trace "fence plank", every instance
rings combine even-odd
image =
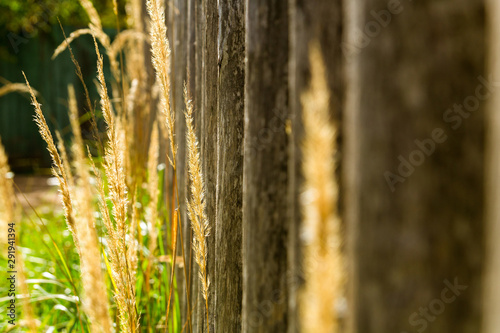
[[[477,87],[482,86],[478,76],[484,74],[485,42],[484,1],[478,0],[404,2],[388,2],[384,0],[345,1],[349,18],[348,37],[344,49],[350,58],[347,90],[345,135],[346,213],[352,254],[351,288],[353,292],[350,331],[369,333],[401,332],[419,330],[429,332],[480,332],[483,242],[483,155],[483,114],[481,105],[472,112],[464,110],[457,113],[452,108],[476,100]],[[456,283],[469,287],[465,290],[452,286]],[[487,92],[486,86],[480,92]]]
[[[245,71],[244,73],[245,37],[244,0],[221,0],[219,4],[219,18],[218,63],[219,67],[217,120],[218,124],[217,147],[218,154],[217,163],[217,214],[215,240],[215,255],[216,259],[215,276],[215,332],[241,332],[242,280],[242,260],[241,256],[242,238],[242,193],[243,171],[243,132]]]
[[[343,56],[340,48],[342,37],[342,0],[324,0],[314,1],[290,0],[290,66],[290,117],[292,124],[292,133],[290,141],[289,192],[290,229],[289,244],[289,270],[288,274],[289,292],[289,332],[300,332],[299,325],[298,292],[303,280],[303,271],[301,265],[301,246],[299,238],[301,216],[299,198],[302,183],[301,156],[300,150],[302,139],[302,115],[300,97],[309,87],[310,72],[309,49],[312,43],[316,43],[321,49],[326,69],[325,74],[330,92],[330,107],[332,119],[336,124],[340,124],[343,105]],[[340,167],[337,174],[340,176]],[[341,132],[337,136],[341,138]]]
[[[287,332],[287,289],[286,285],[287,255],[286,251],[287,239],[287,185],[288,138],[283,124],[288,116],[288,0],[257,0],[246,2],[246,28],[246,79],[243,200],[243,332]]]
[[[203,60],[204,68],[202,85],[203,93],[203,102],[201,111],[202,119],[201,152],[205,181],[207,217],[211,226],[211,233],[207,240],[208,248],[208,262],[207,267],[209,278],[211,282],[208,298],[210,331],[214,332],[214,317],[216,316],[215,305],[215,252],[216,218],[216,193],[217,171],[217,89],[218,76],[217,53],[218,12],[217,7],[217,0],[203,0],[203,7],[205,19],[205,24],[203,34],[205,42],[203,53]],[[205,316],[203,322],[203,333],[207,330]]]
[[[173,80],[172,85],[172,104],[175,111],[175,121],[176,143],[178,147],[177,156],[178,156],[177,167],[177,173],[179,201],[180,207],[186,207],[187,184],[186,153],[186,123],[183,110],[185,110],[184,99],[184,85],[187,79],[187,54],[188,44],[186,43],[187,37],[187,8],[186,1],[180,0],[170,1],[171,14],[173,18],[172,25],[173,42],[172,49],[173,50],[172,73]],[[185,224],[189,225],[185,209],[183,209],[180,218],[184,225],[178,229],[177,252],[177,256],[182,256],[183,252],[187,256],[190,246],[190,242],[185,242]],[[176,271],[178,284],[177,286],[183,295],[186,295],[187,283],[185,276],[183,267],[178,267]],[[187,300],[183,297],[180,302],[181,314],[181,322],[183,325],[187,317]],[[181,231],[183,239],[181,244]],[[181,248],[184,242],[184,249]]]

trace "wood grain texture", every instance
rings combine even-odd
[[[217,210],[215,240],[215,255],[216,259],[215,268],[215,332],[241,332],[242,282],[242,200],[243,178],[243,136],[245,67],[244,63],[245,53],[245,34],[244,1],[240,0],[235,1],[223,0],[219,2],[218,67],[219,65],[217,121],[218,125],[217,144]]]
[[[287,254],[286,250],[288,229],[287,211],[288,167],[288,139],[285,128],[286,121],[289,115],[288,102],[288,0],[246,0],[246,49],[247,61],[245,70],[246,76],[243,196],[243,332],[286,332],[288,324],[287,315],[287,304],[288,300],[286,280],[287,266]]]
[[[203,29],[204,42],[202,53],[203,62],[202,85],[201,132],[200,142],[201,144],[201,155],[203,172],[205,183],[207,215],[211,228],[210,236],[207,238],[208,250],[208,259],[207,270],[210,281],[208,305],[209,307],[209,319],[210,331],[214,333],[214,319],[216,315],[215,302],[215,250],[216,220],[216,194],[217,172],[217,87],[218,77],[217,54],[218,13],[217,4],[217,0],[202,0],[205,21]],[[203,320],[203,332],[207,332],[206,315]]]
[[[345,1],[348,24],[346,59],[349,63],[345,117],[345,140],[346,212],[351,258],[351,319],[349,332],[379,333],[424,330],[428,332],[481,332],[481,295],[484,246],[483,234],[484,174],[484,103],[460,121],[460,126],[445,119],[447,110],[463,103],[468,96],[475,96],[479,81],[477,76],[484,75],[485,43],[484,0],[393,2],[382,0]],[[455,279],[467,288],[441,311],[440,302],[448,280],[453,285]],[[430,139],[435,129],[441,129],[446,140],[436,143],[432,153],[424,154],[415,141]],[[398,4],[385,28],[374,15],[387,10],[389,2]],[[385,177],[387,171],[396,174],[405,180],[396,184],[393,192]],[[400,159],[411,159],[420,166],[403,170]],[[418,311],[431,306],[427,319]]]
[[[180,0],[175,0],[168,6],[172,12],[173,19],[172,34],[173,38],[172,49],[172,106],[175,113],[175,138],[178,149],[177,154],[177,172],[178,202],[182,212],[179,216],[177,247],[177,255],[182,256],[183,252],[187,256],[190,246],[190,241],[186,243],[185,226],[189,224],[185,208],[186,206],[187,187],[186,148],[186,129],[184,112],[185,108],[183,94],[183,88],[187,78],[187,54],[188,44],[186,43],[187,29],[187,8],[186,1]],[[177,286],[183,295],[187,295],[186,289],[187,287],[183,266],[177,266],[176,271],[178,284]],[[181,310],[181,321],[183,325],[187,319],[187,299],[183,297],[180,302]],[[184,238],[181,244],[181,231]],[[184,249],[181,248],[183,243]]]

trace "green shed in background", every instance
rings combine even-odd
[[[0,46],[0,77],[14,83],[25,83],[21,72],[24,71],[32,87],[39,92],[38,98],[47,121],[52,131],[59,130],[67,140],[71,138],[69,126],[67,103],[67,88],[69,84],[74,84],[81,116],[84,111],[84,95],[82,86],[76,75],[74,65],[67,50],[52,61],[51,57],[56,47],[65,39],[59,27],[54,26],[49,33],[40,33],[32,38],[27,38],[16,47],[11,44],[13,34],[4,30],[0,33],[3,37]],[[34,110],[28,94],[20,93],[11,93],[0,97],[0,136],[8,154],[11,167],[18,172],[35,170],[40,167],[50,167],[50,156],[33,120]],[[96,56],[93,41],[90,35],[80,37],[71,44],[74,54],[80,65],[94,105],[99,108],[97,90],[94,83],[96,75]],[[110,79],[109,65],[105,56],[105,75]],[[77,29],[73,27],[64,27],[66,35]],[[89,124],[82,124],[84,133]],[[113,36],[115,31],[110,29],[107,33]]]

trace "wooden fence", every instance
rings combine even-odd
[[[167,7],[169,32],[173,47],[174,105],[176,110],[183,109],[182,86],[187,79],[195,100],[204,172],[207,186],[207,213],[213,229],[209,239],[209,274],[212,284],[209,300],[211,330],[215,332],[299,332],[297,292],[302,284],[299,234],[301,217],[298,205],[302,179],[300,149],[302,128],[300,96],[308,86],[310,75],[308,51],[311,42],[318,41],[325,61],[332,117],[339,125],[340,165],[337,175],[341,189],[340,209],[343,221],[348,279],[345,307],[341,312],[344,330],[351,332],[409,332],[424,329],[428,332],[481,332],[485,246],[484,187],[485,103],[481,100],[477,107],[466,97],[473,96],[486,79],[485,3],[479,0],[468,1],[324,0],[309,1],[295,0],[175,0]],[[199,291],[195,265],[189,283],[193,331],[206,331],[204,307]],[[449,284],[468,286],[443,313],[435,302]],[[179,115],[177,126],[180,156],[184,156],[184,119]],[[184,226],[185,244],[190,244],[189,227]],[[421,314],[419,309],[431,306],[431,315]],[[186,197],[186,184],[182,181],[180,198]],[[186,168],[181,166],[179,180],[186,179]],[[452,108],[463,104],[463,112]]]

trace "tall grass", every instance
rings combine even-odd
[[[0,207],[0,222],[2,227],[0,229],[0,246],[2,250],[2,253],[6,253],[7,231],[7,224],[12,222],[14,219],[14,207],[12,199],[14,194],[11,177],[12,174],[8,162],[8,158],[0,137],[0,201],[3,203]]]
[[[7,83],[1,87],[0,88],[0,97],[7,94],[14,92],[25,93],[29,93],[29,91],[28,87],[24,84],[18,83]],[[39,94],[35,91],[34,92],[35,94]]]
[[[84,90],[86,118],[91,119],[95,143],[84,140],[80,126],[81,114],[74,87],[68,86],[68,110],[72,139],[70,150],[58,131],[55,140],[34,90],[25,75],[26,85],[6,85],[0,94],[14,91],[29,92],[35,113],[35,121],[52,159],[52,172],[58,183],[64,219],[68,232],[59,230],[59,224],[47,225],[43,214],[38,214],[39,223],[33,226],[49,237],[36,240],[46,247],[49,260],[45,260],[41,280],[32,261],[25,264],[28,277],[19,279],[24,299],[25,328],[39,332],[49,327],[84,332],[165,332],[191,331],[190,288],[186,286],[185,294],[177,290],[176,269],[182,264],[185,282],[189,280],[182,233],[182,210],[187,212],[193,233],[191,245],[199,271],[200,290],[205,303],[207,332],[209,332],[209,291],[211,287],[207,267],[209,253],[207,243],[213,221],[209,221],[206,212],[206,193],[199,143],[194,125],[194,106],[186,86],[184,88],[187,164],[189,190],[186,206],[181,208],[177,185],[178,154],[175,123],[176,115],[171,99],[171,51],[166,28],[162,0],[147,0],[147,9],[150,19],[150,34],[146,36],[140,16],[132,15],[136,27],[120,31],[113,41],[105,34],[98,14],[90,0],[80,0],[90,19],[89,27],[72,32],[55,51],[53,58],[68,50]],[[301,96],[304,128],[303,158],[304,189],[302,197],[305,286],[300,294],[301,323],[303,332],[339,332],[339,323],[334,305],[342,296],[345,276],[341,251],[340,221],[338,211],[338,185],[335,178],[337,125],[331,121],[330,96],[324,75],[325,69],[319,46],[313,45],[310,50],[311,72],[310,89]],[[100,109],[106,128],[101,134],[96,123],[98,116],[83,78],[82,71],[70,47],[74,39],[91,34],[95,45]],[[0,199],[9,203],[14,196],[10,180],[4,177],[9,171],[6,156],[0,141]],[[166,184],[166,170],[160,168],[160,137],[169,141],[165,158],[172,173],[172,183]],[[159,102],[155,100],[144,66],[148,61],[154,69]],[[0,217],[2,224],[14,219],[14,209],[8,204],[0,207]],[[187,318],[181,323],[180,299],[187,299]],[[111,78],[104,77],[104,53],[108,58],[111,69]],[[144,48],[150,42],[152,59],[144,59]],[[35,308],[33,303],[51,301],[53,306]],[[29,260],[36,261],[41,249],[36,250]],[[140,2],[133,0],[133,8],[138,9]]]
[[[166,34],[163,5],[157,0],[148,1],[147,8],[151,19],[149,40],[139,17],[131,15],[137,27],[120,31],[113,41],[105,34],[98,14],[90,0],[80,0],[90,19],[89,27],[72,32],[55,50],[53,59],[68,49],[85,94],[85,108],[92,125],[94,142],[84,140],[80,127],[81,118],[74,87],[68,86],[68,113],[73,136],[70,148],[57,131],[55,140],[34,90],[25,75],[26,85],[10,86],[10,90],[29,91],[35,112],[35,121],[52,159],[52,172],[58,183],[64,219],[73,243],[61,243],[61,235],[55,235],[52,226],[45,224],[44,216],[35,211],[40,221],[38,227],[50,237],[42,240],[61,275],[43,272],[52,279],[50,284],[66,288],[64,292],[72,297],[51,294],[51,288],[45,291],[54,307],[42,309],[54,314],[35,324],[39,330],[47,326],[59,327],[64,322],[71,330],[95,332],[146,332],[191,330],[189,303],[186,323],[180,323],[180,298],[190,299],[188,287],[184,294],[179,293],[175,276],[176,266],[183,265],[184,279],[188,278],[179,210],[187,208],[194,232],[193,246],[201,274],[202,292],[206,303],[208,320],[208,296],[209,280],[206,267],[209,226],[204,209],[204,190],[199,153],[192,120],[193,106],[186,93],[186,120],[188,125],[189,165],[191,184],[191,199],[187,207],[180,207],[177,186],[177,150],[174,125],[175,113],[171,106],[170,63],[170,47]],[[104,134],[100,133],[97,124],[98,113],[83,79],[82,70],[69,45],[76,39],[86,35],[93,36],[97,61],[97,77],[101,114],[106,126]],[[152,56],[149,60],[155,71],[161,117],[157,117],[154,89],[148,87],[149,79],[143,68],[148,61],[144,56],[144,42],[150,42]],[[173,184],[165,184],[165,170],[160,169],[160,129],[164,129],[169,142],[169,151],[165,157],[172,169]],[[101,50],[107,55],[111,69],[111,81],[104,76],[104,60]],[[40,285],[28,278],[26,284],[27,295]],[[27,318],[41,316],[42,312],[28,308],[24,311]],[[181,240],[180,249],[183,258],[178,260],[177,238]],[[31,263],[26,265],[28,272],[34,274]],[[28,327],[33,330],[35,321],[29,321]],[[38,301],[32,295],[27,304]],[[68,314],[56,317],[59,310]],[[75,252],[77,260],[70,253],[72,248]],[[142,140],[131,133],[140,133]],[[132,1],[136,9],[139,1]],[[65,299],[64,306],[58,299]]]
[[[124,158],[125,151],[123,125],[116,121],[112,111],[103,71],[103,59],[96,44],[96,51],[98,58],[98,78],[100,85],[101,108],[107,127],[107,134],[108,144],[105,151],[104,162],[104,168],[107,180],[111,203],[114,222],[109,214],[104,214],[103,219],[107,232],[107,239],[113,280],[115,285],[115,298],[118,309],[122,332],[136,332],[139,328],[135,296],[135,288],[133,284],[135,272],[130,261],[136,259],[128,257],[129,251],[126,243],[127,231],[127,207],[128,196],[125,181]],[[104,183],[98,175],[99,182],[101,211],[107,211]],[[94,168],[97,176],[98,170]]]
[[[52,172],[58,180],[66,219],[68,227],[73,236],[73,239],[81,261],[82,280],[84,289],[84,308],[91,321],[91,330],[97,332],[112,332],[109,311],[109,306],[106,298],[102,299],[100,295],[106,294],[106,290],[99,261],[94,260],[101,255],[97,243],[92,211],[89,206],[90,195],[86,184],[79,184],[80,193],[75,193],[75,186],[66,152],[63,143],[60,147],[63,157],[59,153],[47,124],[40,105],[31,89],[29,82],[25,76],[27,86],[30,91],[33,104],[35,108],[35,119],[42,137],[46,141],[53,163]],[[80,183],[89,178],[84,169],[79,171]],[[82,161],[77,162],[81,165]]]
[[[171,165],[173,170],[173,206],[177,203],[177,207],[171,207],[175,211],[177,211],[179,200],[177,186],[177,147],[175,139],[175,118],[170,99],[171,93],[171,80],[170,76],[171,58],[171,53],[170,44],[167,38],[164,13],[165,11],[163,4],[158,0],[147,0],[147,9],[151,20],[150,25],[150,36],[152,59],[152,63],[155,70],[157,83],[160,85],[160,109],[165,120],[165,126],[170,145],[170,157],[167,153],[167,158]],[[176,214],[172,220],[173,240],[172,262],[174,267],[176,261],[177,231],[180,230],[181,250],[184,263],[186,263],[183,240],[182,228],[178,228],[177,221],[180,214]],[[169,294],[167,308],[167,319],[169,316],[171,294]],[[185,281],[188,281],[188,275],[186,269],[186,264],[183,264]],[[190,306],[187,302],[188,322],[190,322]],[[172,270],[170,285],[173,285],[174,270]],[[189,286],[186,290],[188,301],[190,298]]]
[[[103,298],[99,295],[106,295],[106,286],[103,273],[101,269],[100,262],[94,259],[100,257],[100,251],[95,224],[95,218],[93,212],[93,194],[90,185],[90,178],[89,169],[84,151],[84,147],[78,120],[78,111],[73,86],[68,87],[69,103],[69,111],[71,127],[74,137],[72,148],[74,165],[74,169],[78,180],[75,185],[75,203],[79,210],[77,217],[81,241],[82,251],[87,253],[80,255],[82,262],[82,281],[84,286],[85,298],[85,308],[92,323],[96,324],[92,330],[106,332],[112,332],[111,320],[109,312],[109,303],[107,298]]]
[[[15,222],[15,215],[14,192],[12,176],[8,162],[7,154],[0,138],[0,202],[2,202],[0,209],[0,225],[1,227],[0,238],[1,257],[7,252],[7,240],[12,238],[7,238],[8,224]],[[16,255],[13,261],[16,265],[19,290],[22,296],[22,305],[24,316],[26,331],[32,333],[36,332],[37,324],[33,313],[33,309],[30,300],[30,295],[26,280],[24,261],[19,251],[19,237],[17,234],[15,239],[16,251]],[[16,224],[15,230],[19,231],[20,225]]]
[[[209,332],[209,313],[208,300],[210,281],[207,272],[207,259],[208,255],[207,238],[210,233],[210,227],[206,212],[205,189],[203,175],[201,169],[199,146],[193,122],[193,104],[188,95],[187,88],[185,85],[184,91],[186,110],[185,114],[187,133],[188,168],[190,183],[191,197],[187,204],[188,213],[194,233],[193,240],[193,248],[196,262],[199,267],[199,276],[202,287],[202,294],[205,301],[207,321],[207,332]]]
[[[31,96],[32,104],[35,110],[35,120],[42,138],[47,144],[47,148],[53,161],[52,169],[52,173],[58,179],[61,196],[61,200],[68,228],[72,234],[75,245],[79,253],[81,253],[81,249],[79,243],[79,239],[77,233],[77,228],[74,216],[73,207],[69,186],[69,177],[67,173],[68,167],[63,165],[63,161],[60,155],[41,109],[41,105],[37,100],[35,94],[30,85],[23,71],[24,77]]]

